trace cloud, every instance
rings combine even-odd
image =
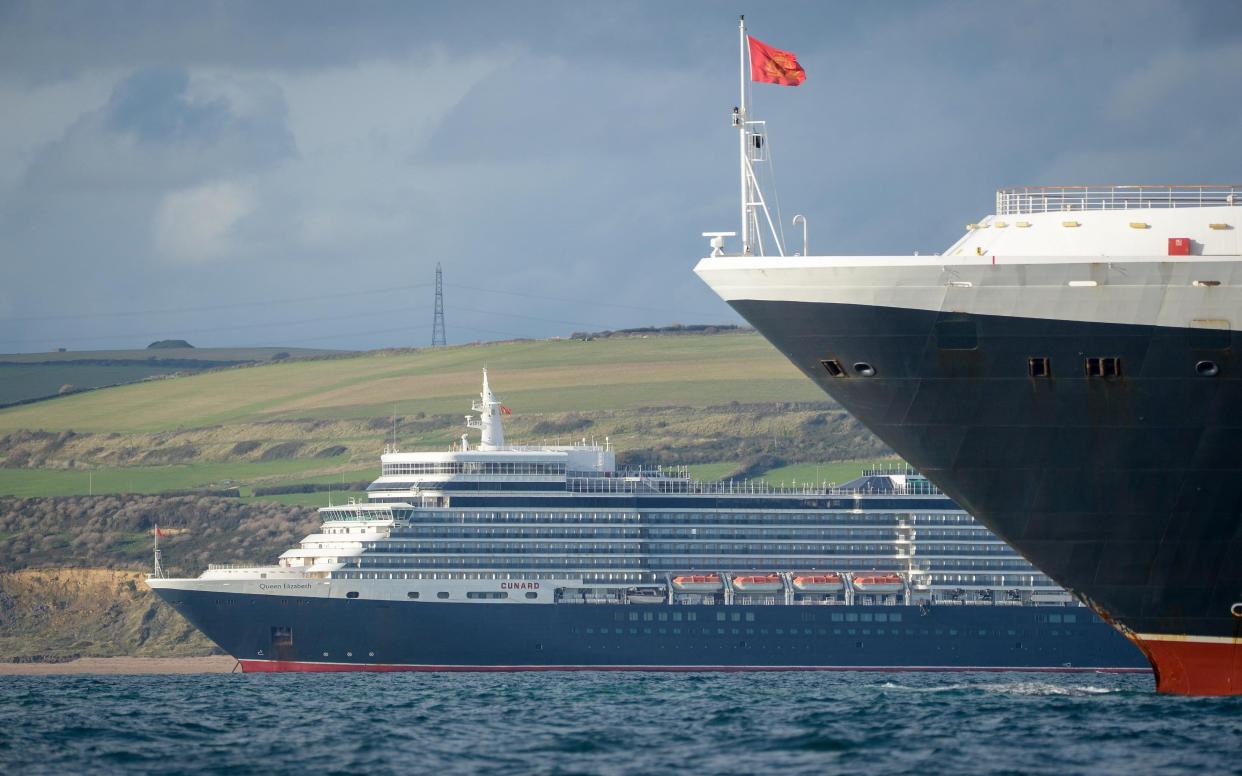
[[[155,220],[153,237],[156,256],[172,263],[201,263],[229,254],[230,241],[239,222],[251,212],[253,205],[252,194],[239,183],[221,181],[165,194],[159,206]]]
[[[286,125],[287,109],[278,86],[261,79],[209,73],[193,76],[185,69],[145,68],[127,75],[118,82],[104,105],[83,112],[57,138],[42,148],[27,168],[20,185],[32,196],[53,196],[69,192],[120,190],[159,190],[202,182],[226,174],[272,167],[297,154],[293,138]]]
[[[152,318],[153,335],[176,329],[222,344],[290,338],[339,346],[418,344],[430,319],[430,293],[400,291],[445,266],[452,341],[503,333],[532,336],[669,321],[728,320],[733,316],[690,272],[707,229],[736,229],[736,139],[727,117],[736,100],[736,18],[713,2],[454,6],[395,2],[307,9],[292,0],[255,4],[79,3],[9,5],[0,24],[0,226],[1,318],[115,310],[120,300],[141,309],[210,306],[203,300],[292,299],[344,288],[369,292],[333,301],[334,323],[281,328],[268,322],[307,317],[292,304],[240,312],[228,334],[216,334],[220,321],[207,311]],[[941,250],[990,207],[995,187],[1020,183],[1239,178],[1233,144],[1242,129],[1241,5],[1235,2],[949,2],[936,5],[897,1],[883,4],[780,3],[749,19],[757,36],[798,54],[811,78],[798,89],[753,88],[755,116],[767,120],[778,178],[770,200],[808,217],[812,250],[857,254]],[[30,326],[0,320],[12,338],[91,337],[142,331],[129,322],[67,320]],[[363,317],[400,303],[410,308],[409,336],[357,334],[400,325]]]

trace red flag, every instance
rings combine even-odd
[[[507,416],[512,414],[512,410],[506,406],[502,404],[500,408],[502,412],[502,414]]]
[[[793,53],[774,48],[748,35],[752,81],[789,86],[798,86],[806,80],[806,74]]]
[[[154,529],[155,536],[158,538],[163,538],[167,535],[156,525]]]

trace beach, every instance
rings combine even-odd
[[[0,676],[99,674],[121,675],[227,673],[231,671],[236,663],[234,658],[227,656],[208,656],[204,657],[174,658],[113,657],[80,658],[71,661],[52,663],[0,663]]]

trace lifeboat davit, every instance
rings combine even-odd
[[[674,589],[683,592],[712,592],[719,591],[722,587],[721,578],[715,574],[706,575],[687,575],[674,577],[672,581]]]
[[[904,590],[903,578],[897,574],[889,574],[866,574],[853,576],[852,581],[854,586],[858,591],[868,593],[889,593],[900,592]]]
[[[810,575],[795,575],[792,580],[794,588],[803,592],[838,592],[844,590],[844,581],[839,574],[824,574]]]
[[[732,584],[734,589],[740,592],[770,592],[782,590],[784,586],[780,577],[774,573],[764,575],[737,575],[732,577]]]

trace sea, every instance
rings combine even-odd
[[[917,774],[1242,773],[1242,698],[1187,698],[1156,695],[1149,675],[1078,674],[690,673],[669,674],[568,672],[564,673],[47,676],[0,677],[0,774],[384,774],[388,773],[553,774]]]

